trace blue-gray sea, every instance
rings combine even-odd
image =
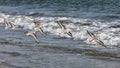
[[[120,0],[0,0],[0,68],[120,68]],[[35,30],[35,33],[38,38],[39,42],[39,44],[35,43],[34,39],[30,36],[28,36],[24,33],[27,31],[32,30],[35,25],[34,22],[35,21],[41,25],[46,35],[44,37],[39,31]],[[106,48],[96,43],[91,42],[89,41],[91,37],[87,34],[87,30],[95,34],[97,38],[101,40],[105,44]],[[61,30],[58,24],[57,25],[57,21],[59,21],[63,23],[66,27],[72,34],[73,38],[65,34],[61,34]],[[5,24],[4,18],[7,22],[11,22],[12,24],[20,26],[19,28],[14,29],[14,30],[10,28],[6,29],[4,22]]]

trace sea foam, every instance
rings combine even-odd
[[[35,20],[42,25],[43,28],[45,32],[49,32],[50,34],[57,35],[63,37],[63,36],[69,38],[71,38],[67,35],[62,35],[60,34],[61,30],[57,23],[55,22],[58,21],[62,21],[62,22],[66,27],[73,35],[74,40],[83,40],[84,43],[85,41],[88,45],[90,43],[89,40],[90,38],[86,31],[88,30],[92,32],[101,40],[106,44],[104,45],[114,45],[112,46],[116,45],[114,46],[118,45],[116,46],[120,45],[120,27],[114,28],[110,26],[116,25],[120,25],[119,24],[120,21],[118,20],[112,21],[110,22],[98,20],[88,19],[81,18],[65,17],[35,17],[20,15],[8,15],[1,13],[0,14],[0,23],[4,23],[4,19],[3,21],[4,18],[8,21],[16,25],[18,25],[22,26],[24,30],[30,29],[28,30],[30,30],[35,26],[33,22]]]

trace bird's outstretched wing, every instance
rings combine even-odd
[[[29,31],[25,33],[27,34],[25,35],[29,35],[33,37],[36,43],[39,43],[38,39],[34,31]]]
[[[87,29],[87,33],[91,36],[90,37],[94,38],[92,37],[96,38],[96,37],[91,31],[90,33]]]
[[[35,42],[39,44],[38,38],[37,37],[35,33],[34,32],[31,36],[34,38]]]
[[[57,21],[57,22],[61,29],[66,29],[66,27],[59,21]]]
[[[103,46],[104,47],[108,47],[106,46],[105,45],[101,40],[96,40],[96,41],[98,44]]]

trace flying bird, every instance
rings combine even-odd
[[[10,22],[8,23],[11,25],[11,29],[13,29],[13,30],[17,28],[18,27],[20,26],[14,24]]]
[[[35,42],[39,44],[38,38],[37,37],[35,33],[35,31],[29,31],[25,33],[27,34],[26,35],[32,36],[34,38]]]
[[[10,22],[9,22],[4,18],[5,29],[11,28],[11,26]]]
[[[45,34],[43,30],[41,25],[38,23],[37,23],[34,21],[35,26],[34,26],[33,30],[34,29],[38,30],[41,34],[45,36]]]
[[[73,36],[71,32],[67,30],[67,28],[59,21],[57,21],[57,22],[60,27],[62,31],[61,33],[66,34],[73,38]]]
[[[93,42],[99,43],[98,44],[103,46],[106,47],[104,43],[95,36],[94,33],[90,32],[87,30],[87,32],[90,36],[92,38],[88,41]]]

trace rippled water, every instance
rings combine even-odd
[[[87,0],[56,0],[52,1],[48,0],[44,1],[40,0],[19,0],[15,1],[11,0],[1,0],[0,3],[0,56],[0,67],[3,68],[89,68],[119,68],[120,66],[120,22],[119,18],[120,14],[119,15],[120,1],[118,0]],[[42,25],[43,29],[46,34],[46,36],[44,36],[37,31],[36,30],[36,34],[40,42],[39,44],[35,43],[33,38],[30,36],[28,36],[24,33],[29,30],[31,30],[34,26],[33,20],[34,21],[35,20]],[[92,43],[89,42],[90,36],[86,33],[87,29],[88,30],[94,33],[98,38],[102,40],[107,47],[107,48],[104,47],[100,45]],[[61,30],[56,21],[60,21],[70,30],[73,35],[73,39],[67,35],[64,34],[60,34]],[[14,30],[10,29],[5,30],[5,26],[4,23],[3,18],[6,18],[6,20],[16,25],[22,26],[21,27]]]

